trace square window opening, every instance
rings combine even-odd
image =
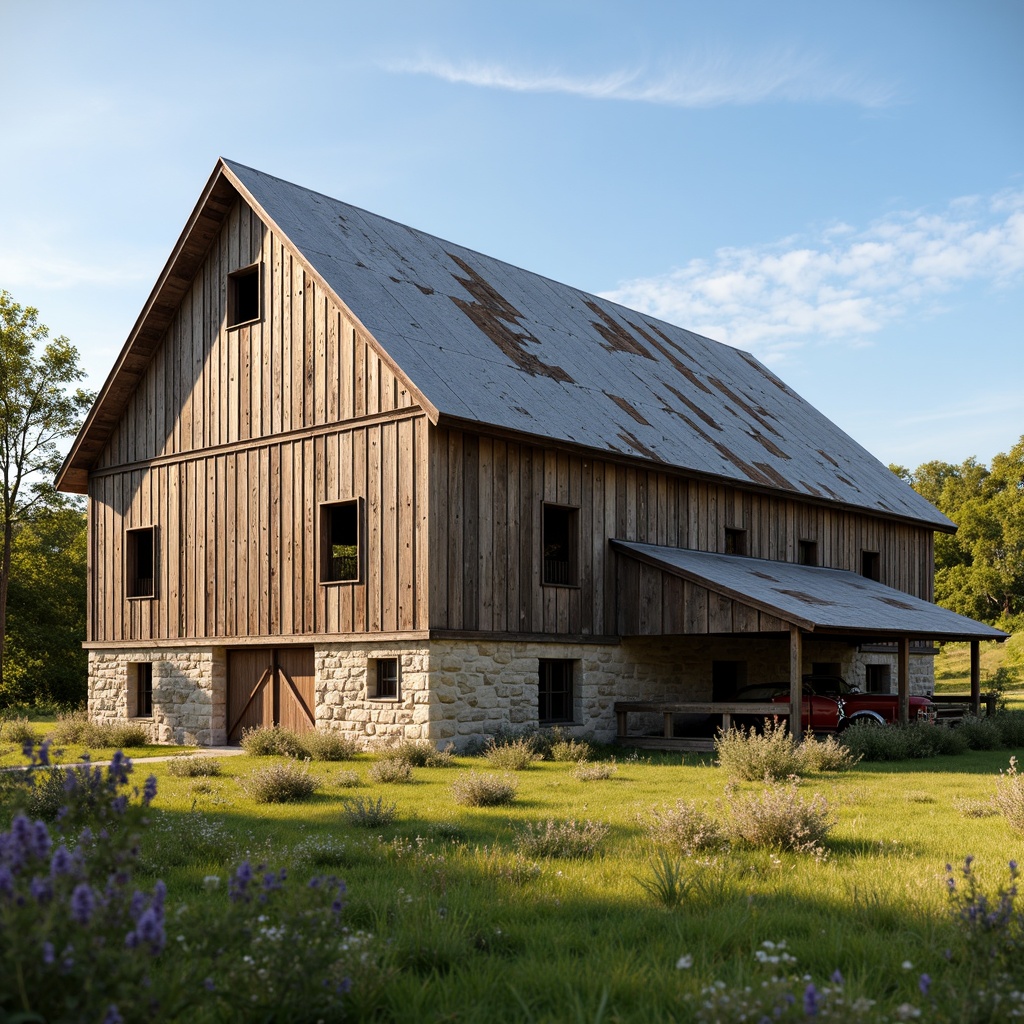
[[[808,540],[799,540],[799,546],[798,553],[799,565],[816,566],[819,564],[817,542]]]
[[[866,692],[871,693],[887,694],[891,692],[891,666],[885,664],[865,665],[865,684]]]
[[[544,503],[542,520],[543,567],[542,582],[547,585],[573,586],[577,584],[578,508],[553,505]]]
[[[360,550],[359,505],[358,499],[321,506],[321,539],[322,547],[321,570],[321,582],[357,582],[360,578]]]
[[[229,329],[257,321],[261,318],[261,282],[260,263],[234,272],[228,275],[227,304],[227,325]]]
[[[724,553],[731,555],[736,555],[745,556],[747,552],[747,531],[742,529],[725,528]]]
[[[861,575],[873,581],[880,581],[880,553],[871,551],[862,551],[861,556]]]
[[[743,661],[722,661],[714,660],[712,664],[712,700],[716,702],[729,701],[733,700],[740,689],[747,685],[747,663]]]
[[[155,558],[155,528],[128,529],[126,536],[126,590],[128,598],[151,598],[155,596],[156,563]]]
[[[538,716],[540,724],[571,723],[574,719],[574,711],[573,660],[540,659],[539,663]]]
[[[399,658],[381,658],[374,660],[371,664],[371,678],[374,689],[372,696],[379,699],[399,699]]]

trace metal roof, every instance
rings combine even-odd
[[[888,638],[901,636],[938,640],[1006,640],[1007,633],[848,571],[615,540],[610,541],[615,550],[768,613],[805,630],[828,633],[855,633]]]
[[[605,451],[618,452],[700,474],[902,517],[949,530],[950,521],[751,355],[564,284],[559,283],[231,161],[223,163],[254,204],[298,250],[434,408],[440,417],[511,430]]]

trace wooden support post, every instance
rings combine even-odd
[[[801,742],[802,738],[802,635],[798,626],[790,626],[790,697],[791,711],[789,723],[790,733],[795,743]]]
[[[976,717],[980,715],[980,645],[978,640],[972,640],[970,650],[971,659],[970,676],[971,713]]]
[[[910,644],[909,637],[899,637],[898,644],[898,693],[899,723],[905,725],[909,723],[909,658]]]
[[[663,731],[663,736],[666,738],[673,738],[673,714],[670,712],[664,712]]]

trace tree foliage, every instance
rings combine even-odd
[[[955,612],[1013,628],[1015,619],[1024,617],[1024,436],[1007,452],[994,456],[990,469],[972,458],[957,466],[937,461],[924,463],[911,473],[900,466],[892,469],[959,526],[956,534],[937,534],[935,546],[937,602]]]
[[[38,310],[18,305],[7,291],[0,291],[0,477],[0,528],[3,534],[0,555],[0,692],[4,687],[7,617],[15,534],[45,512],[63,507],[63,501],[54,493],[51,482],[61,463],[60,442],[74,434],[93,396],[74,385],[84,376],[75,347],[63,336],[49,341],[49,330],[38,322]]]

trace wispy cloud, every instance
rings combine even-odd
[[[146,268],[122,262],[106,263],[101,260],[79,261],[60,254],[47,246],[34,245],[28,237],[6,250],[0,250],[0,281],[6,289],[30,287],[48,290],[61,290],[84,286],[118,287],[133,284],[145,279],[152,273]]]
[[[986,281],[999,288],[1024,280],[1024,191],[1007,191],[986,199],[970,197],[954,201],[940,214],[914,211],[891,214],[860,231],[845,224],[830,226],[809,239],[789,238],[770,246],[720,249],[709,259],[697,259],[664,275],[626,282],[605,297],[740,347],[753,349],[769,361],[778,362],[811,339],[868,345],[871,336],[899,318],[933,312],[942,294],[971,281]]]
[[[694,108],[755,104],[774,101],[818,102],[839,101],[869,107],[883,107],[894,101],[895,91],[891,84],[872,81],[869,77],[830,68],[823,60],[788,49],[743,59],[722,55],[691,55],[679,57],[670,68],[654,69],[642,66],[622,68],[591,75],[574,75],[560,71],[517,68],[493,62],[457,61],[428,57],[387,62],[384,67],[391,72],[432,76],[448,82],[517,92],[560,93],[598,100],[615,100]]]

